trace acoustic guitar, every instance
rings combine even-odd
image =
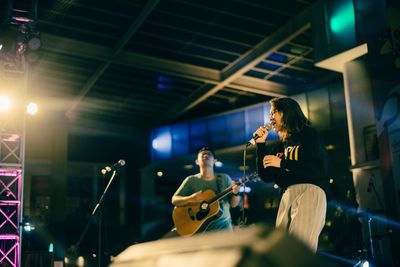
[[[212,190],[206,190],[202,192],[202,196],[204,200],[198,204],[178,207],[175,207],[172,215],[175,226],[176,231],[182,236],[190,236],[196,233],[206,230],[209,223],[222,215],[220,208],[219,200],[231,193],[234,185],[242,185],[250,179],[249,177],[245,177],[224,190],[221,193],[217,194]]]

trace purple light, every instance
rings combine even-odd
[[[21,170],[14,170],[4,169],[0,169],[0,176],[20,176],[21,174]]]
[[[11,135],[3,139],[5,141],[9,142],[13,142],[17,141],[20,137],[19,135],[15,134],[11,134]]]
[[[24,17],[13,17],[14,20],[20,22],[26,23],[32,21],[31,19]]]
[[[3,234],[1,235],[0,236],[0,240],[17,240],[17,241],[19,240],[19,236],[18,235],[10,234]]]

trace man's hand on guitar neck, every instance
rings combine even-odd
[[[240,185],[235,184],[235,186],[234,184],[232,188],[232,192],[235,196],[236,195],[239,193]]]
[[[203,201],[204,199],[203,195],[202,194],[203,192],[201,191],[197,191],[199,192],[194,193],[189,196],[173,196],[172,201],[171,201],[173,205],[179,207],[192,205],[197,204]]]
[[[232,197],[231,197],[229,202],[231,207],[235,207],[239,204],[240,198],[238,196],[239,191],[240,187],[240,185],[236,184],[235,183],[232,187]]]

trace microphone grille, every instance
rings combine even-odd
[[[120,166],[124,166],[125,165],[125,161],[122,159],[118,161],[120,165]]]

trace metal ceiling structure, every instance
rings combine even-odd
[[[27,51],[25,56],[29,65],[29,96],[41,100],[71,120],[85,120],[105,122],[129,126],[155,127],[159,125],[218,113],[265,101],[275,96],[288,96],[311,90],[337,79],[337,74],[314,67],[311,22],[314,0],[291,0],[269,1],[245,0],[116,0],[99,1],[90,0],[33,1],[35,7],[29,6],[32,1],[13,1],[11,16],[17,10],[25,9],[34,13],[36,29],[40,32],[42,47],[36,51]],[[26,17],[33,16],[27,12]]]

